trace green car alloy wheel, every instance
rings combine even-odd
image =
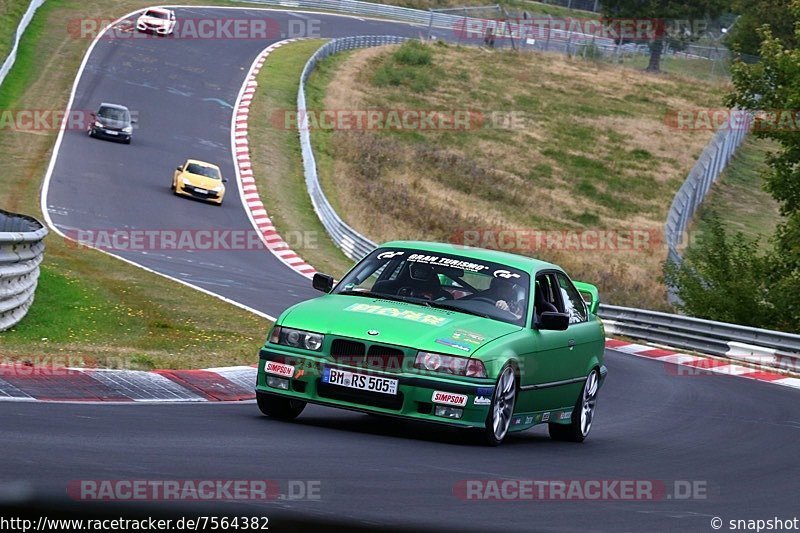
[[[596,371],[592,371],[587,378],[582,391],[580,399],[573,412],[569,425],[557,424],[549,424],[549,431],[552,439],[576,442],[583,442],[588,435],[591,428],[595,410],[598,388],[599,390],[599,379]]]
[[[584,282],[574,283],[559,266],[514,254],[446,244],[398,241],[380,246],[354,266],[338,283],[324,274],[315,274],[313,284],[324,295],[291,307],[279,316],[260,352],[256,389],[260,411],[273,418],[288,420],[298,417],[307,403],[311,403],[481,431],[489,445],[499,445],[509,434],[547,423],[553,439],[583,441],[591,428],[598,392],[607,373],[603,361],[605,332],[596,312],[598,299],[596,287]]]
[[[517,390],[516,379],[513,367],[506,366],[499,377],[492,403],[489,416],[487,420],[486,435],[487,444],[494,446],[499,445],[503,440],[509,429],[513,413],[516,397]]]

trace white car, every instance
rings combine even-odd
[[[164,8],[156,8],[147,8],[142,15],[137,20],[136,29],[141,32],[149,32],[161,35],[169,35],[173,33],[176,24],[176,20],[174,11]]]

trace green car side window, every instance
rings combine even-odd
[[[583,322],[588,319],[588,315],[585,302],[578,291],[567,277],[563,273],[558,273],[557,277],[563,301],[565,308],[565,312],[569,313],[569,320],[570,324]]]

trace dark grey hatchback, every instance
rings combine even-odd
[[[133,125],[136,121],[131,119],[131,113],[125,106],[108,103],[102,103],[97,113],[92,114],[93,121],[89,127],[88,132],[91,137],[97,137],[120,141],[126,144],[130,144],[132,136]]]

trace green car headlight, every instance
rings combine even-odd
[[[455,375],[484,378],[487,377],[486,371],[482,362],[477,359],[453,356],[430,352],[419,351],[415,360],[414,367],[418,369]]]
[[[316,351],[320,351],[323,345],[324,335],[306,331],[278,326],[274,326],[269,340],[271,343]]]

